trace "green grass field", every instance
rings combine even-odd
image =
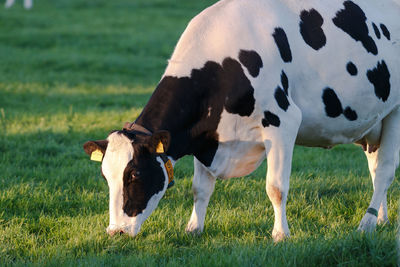
[[[396,237],[400,191],[398,175],[388,193],[390,225],[380,226],[371,234],[359,234],[356,229],[369,203],[372,193],[372,186],[362,149],[352,145],[338,146],[331,150],[296,147],[287,210],[292,239],[274,245],[271,236],[273,221],[273,210],[265,191],[265,163],[249,177],[218,182],[209,206],[204,233],[200,236],[186,235],[184,230],[192,209],[191,181],[193,174],[192,157],[185,157],[175,166],[176,185],[166,193],[159,206],[142,227],[142,232],[134,239],[127,236],[109,237],[104,230],[108,224],[108,187],[101,177],[99,163],[90,162],[81,146],[87,140],[105,138],[110,130],[120,129],[125,121],[133,121],[147,102],[164,69],[175,44],[191,17],[215,1],[155,0],[99,0],[93,1],[75,0],[35,1],[32,11],[24,11],[20,3],[8,10],[0,6],[0,265],[73,266],[111,265],[136,266],[168,265],[191,266],[233,265],[248,266],[336,265],[347,266],[388,266],[397,264]]]

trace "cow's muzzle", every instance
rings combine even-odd
[[[140,229],[140,227],[136,227],[133,225],[122,226],[114,225],[109,225],[106,230],[109,235],[112,236],[119,234],[121,235],[126,233],[127,234],[132,237],[135,237],[138,233]]]

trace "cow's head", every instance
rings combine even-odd
[[[135,236],[140,230],[141,225],[154,210],[167,189],[168,181],[168,175],[164,161],[168,159],[165,154],[160,153],[160,147],[167,151],[170,140],[170,134],[166,131],[159,131],[152,134],[150,132],[132,129],[125,129],[120,131],[114,131],[110,133],[106,140],[94,141],[89,141],[84,144],[84,149],[87,154],[92,156],[92,159],[102,162],[101,168],[103,176],[107,181],[109,188],[110,202],[109,200],[110,223],[107,229],[108,234],[113,235],[116,233],[127,233],[131,236]]]

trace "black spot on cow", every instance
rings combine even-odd
[[[292,61],[292,55],[288,39],[284,30],[283,29],[278,27],[279,28],[275,28],[275,30],[273,34],[272,35],[274,39],[280,53],[282,60],[287,63]]]
[[[240,50],[239,55],[239,59],[242,64],[246,67],[249,72],[251,76],[256,77],[259,75],[260,69],[261,68],[263,67],[263,63],[261,58],[259,54],[258,53],[254,51]]]
[[[264,118],[262,119],[262,123],[263,127],[269,127],[271,125],[277,127],[281,126],[280,125],[280,120],[278,116],[269,111],[265,111],[264,114]]]
[[[288,94],[289,83],[288,78],[284,71],[282,69],[281,78],[281,83],[284,91],[287,96]]]
[[[323,19],[319,12],[314,9],[308,10],[310,11],[303,10],[300,15],[301,20],[299,25],[300,27],[300,32],[305,42],[311,47],[316,50],[318,50],[323,47],[326,43],[326,37],[321,27],[323,24]]]
[[[254,90],[250,81],[246,76],[241,64],[237,60],[230,58],[225,58],[221,64],[211,61],[206,62],[202,68],[192,70],[190,77],[179,77],[166,76],[162,79],[136,122],[153,132],[157,130],[168,130],[171,135],[171,143],[167,153],[176,160],[185,155],[193,155],[206,166],[210,166],[218,147],[218,135],[216,131],[224,108],[227,112],[243,116],[250,116],[255,108]]]
[[[390,33],[386,26],[384,24],[380,24],[380,27],[384,36],[389,40],[391,40]]]
[[[276,100],[278,105],[282,110],[287,111],[288,108],[290,104],[289,103],[287,96],[283,90],[278,86],[275,91],[274,96]]]
[[[380,61],[382,62],[378,62],[377,66],[373,69],[367,71],[367,76],[369,81],[374,85],[375,95],[384,102],[388,99],[390,92],[390,74],[386,64],[384,60]]]
[[[351,36],[355,41],[360,41],[365,49],[370,53],[374,55],[378,55],[378,50],[376,45],[373,39],[369,35],[369,31],[366,22],[367,19],[362,9],[357,5],[351,1],[344,1],[344,8],[336,13],[336,17],[332,19],[333,23],[339,28]]]
[[[325,105],[325,107],[326,115],[330,117],[335,118],[339,116],[343,113],[343,109],[340,101],[334,90],[330,88],[326,88],[323,92],[322,98]]]
[[[346,118],[351,121],[353,121],[357,120],[358,116],[356,112],[352,109],[350,107],[346,107],[346,108],[343,113]]]
[[[334,118],[339,117],[342,113],[348,120],[352,121],[356,120],[358,117],[356,112],[349,107],[347,107],[344,111],[341,102],[333,89],[329,88],[325,88],[322,96],[323,102],[325,106],[325,111],[327,116]]]
[[[220,79],[220,87],[219,89],[226,93],[225,103],[224,104],[225,108],[228,112],[233,114],[237,114],[241,116],[250,116],[254,109],[255,100],[254,97],[254,90],[249,80],[245,75],[241,66],[235,59],[228,58],[223,61],[222,66],[222,71]],[[192,72],[192,77],[195,78],[193,74],[198,71]],[[204,78],[201,73],[200,78]]]
[[[381,34],[378,28],[375,23],[372,23],[372,26],[374,30],[376,36],[379,40],[381,38]]]
[[[356,76],[358,72],[356,65],[352,62],[348,62],[348,63],[346,67],[349,74],[353,76]]]

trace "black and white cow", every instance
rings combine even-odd
[[[362,145],[366,154],[374,188],[372,199],[358,228],[363,231],[373,230],[377,223],[388,221],[386,194],[395,174],[399,159],[400,139],[400,3],[393,0],[326,1],[312,0],[303,1],[283,0],[222,0],[201,13],[191,21],[179,41],[162,78],[149,101],[134,124],[119,131],[114,131],[104,141],[89,141],[84,146],[87,154],[99,149],[102,171],[110,188],[110,222],[107,233],[125,232],[134,237],[138,233],[142,224],[155,208],[167,189],[168,177],[165,161],[175,162],[185,155],[194,155],[194,176],[193,180],[194,206],[186,231],[199,232],[203,231],[206,209],[217,178],[225,179],[247,175],[257,168],[263,160],[267,158],[266,190],[274,208],[275,220],[272,236],[277,241],[290,235],[285,210],[289,186],[293,148],[295,144],[307,146],[331,147],[337,144],[354,143]],[[156,150],[161,141],[166,153]]]

